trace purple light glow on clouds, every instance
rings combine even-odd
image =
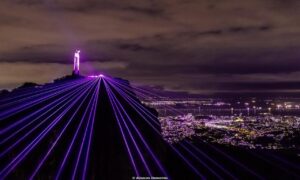
[[[138,0],[116,1],[77,0],[71,2],[66,0],[50,1],[25,0],[21,1],[4,0],[0,2],[0,88],[12,88],[26,81],[45,82],[72,72],[72,53],[77,47],[82,50],[81,73],[87,75],[101,72],[115,76],[119,76],[141,84],[148,85],[160,86],[168,90],[185,91],[196,93],[205,93],[229,91],[260,91],[263,83],[263,90],[276,91],[299,91],[300,86],[293,85],[300,81],[300,35],[300,2],[293,0],[250,0],[240,1],[236,0],[222,1],[195,0],[185,1],[178,0],[158,1],[142,1]]]

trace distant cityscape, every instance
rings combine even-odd
[[[162,127],[162,133],[164,137],[168,142],[173,143],[178,142],[185,138],[200,137],[205,141],[215,143],[227,145],[243,147],[251,149],[300,149],[300,143],[299,139],[300,135],[300,99],[271,99],[261,100],[254,98],[249,99],[237,100],[226,99],[227,100],[211,99],[184,99],[144,101],[144,103],[158,110]]]
[[[143,103],[154,108],[159,111],[160,115],[165,116],[163,115],[174,114],[174,109],[178,109],[182,114],[183,112],[197,114],[206,114],[210,115],[212,114],[223,115],[221,114],[232,115],[240,114],[245,115],[257,115],[266,113],[275,114],[279,113],[280,115],[285,114],[300,114],[300,98],[274,99],[261,99],[253,98],[237,100],[238,99],[224,99],[226,100],[218,99],[201,99],[187,98],[171,99],[166,98],[162,99],[148,99],[143,101]]]

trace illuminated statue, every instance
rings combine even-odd
[[[76,50],[76,51],[74,55],[74,62],[73,75],[79,75],[79,71],[80,57],[80,50]]]

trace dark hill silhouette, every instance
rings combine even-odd
[[[132,166],[111,106],[107,92],[103,80],[100,86],[98,102],[94,127],[93,136],[87,175],[87,179],[130,179],[135,176]],[[172,150],[169,145],[165,142],[161,136],[156,133],[151,128],[136,111],[126,102],[122,96],[115,91],[116,96],[134,123],[159,159],[166,170],[173,179],[185,179],[183,178],[194,179],[197,177]],[[55,140],[63,126],[69,119],[72,114],[72,110],[64,116],[62,120],[38,145],[15,169],[8,177],[14,179],[24,179],[28,178],[38,164],[39,161]],[[37,179],[53,179],[68,147],[78,125],[79,119],[83,114],[87,106],[88,101],[84,101],[82,107],[76,117],[77,117],[64,134],[59,142],[36,176]],[[8,155],[1,159],[0,167],[1,169],[12,160],[13,157],[24,148],[28,143],[38,134],[34,132],[30,137],[26,138],[26,141],[9,152]],[[60,95],[50,99],[25,111],[16,114],[4,120],[6,122],[12,122],[29,114],[50,103],[63,95]],[[77,138],[75,148],[70,156],[62,173],[61,179],[69,179],[76,159],[76,153],[80,144]],[[153,174],[153,176],[160,177],[164,176],[156,166],[145,148],[141,148],[141,151]],[[43,86],[39,86],[39,90],[56,84],[65,83],[85,78],[81,76],[67,76],[56,80],[51,84],[47,84]],[[33,83],[28,83],[22,87],[24,93],[35,89],[37,85]],[[158,117],[156,111],[143,105],[134,95],[130,96],[138,103],[146,108]],[[20,95],[20,89],[18,88],[9,93],[10,98],[14,97],[14,94]],[[0,147],[1,152],[8,147],[9,142]],[[145,170],[141,170],[140,176],[148,176]],[[118,78],[117,80],[129,84],[129,82]],[[0,123],[0,127],[4,127],[8,124]],[[24,132],[28,131],[34,126],[26,128]],[[77,137],[83,136],[83,129],[79,132],[81,135]],[[142,145],[142,142],[137,140],[137,145]],[[77,168],[83,169],[81,163]],[[137,163],[138,167],[143,165],[141,163]],[[41,129],[47,127],[44,124]],[[47,118],[47,116],[43,116],[43,118]]]

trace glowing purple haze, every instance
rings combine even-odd
[[[105,76],[102,74],[98,74],[100,75],[91,75],[87,77],[96,78],[103,78]]]

